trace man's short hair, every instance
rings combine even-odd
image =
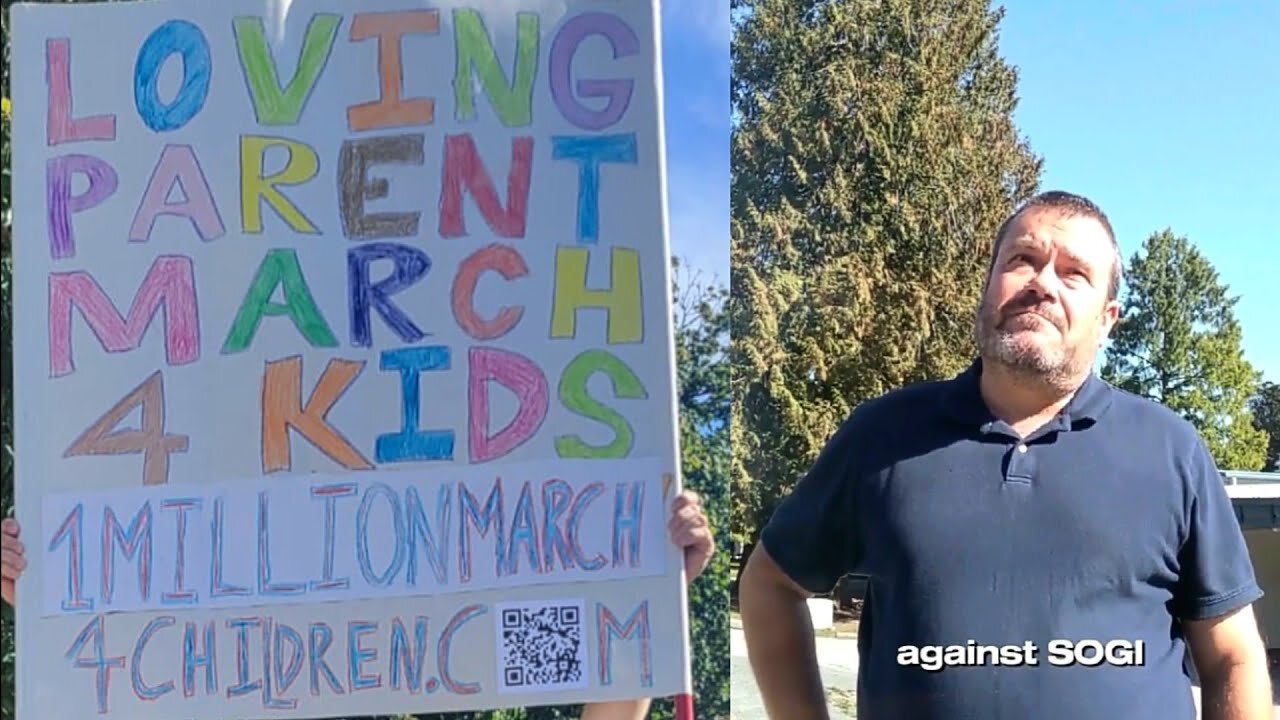
[[[1108,286],[1108,301],[1117,300],[1124,273],[1123,257],[1120,252],[1114,231],[1106,214],[1093,202],[1086,197],[1063,191],[1054,190],[1036,195],[1026,201],[1002,223],[996,235],[991,255],[991,266],[988,273],[993,269],[1002,243],[1009,228],[1017,218],[1027,211],[1044,209],[1058,211],[1069,217],[1087,217],[1099,222],[1104,228],[1111,243],[1113,254],[1112,270]]]

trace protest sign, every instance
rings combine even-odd
[[[661,114],[657,1],[316,1],[157,2],[12,6],[17,505],[31,564],[19,585],[18,701],[20,716],[213,719],[419,713],[673,695],[690,689],[687,614],[680,553],[665,535],[670,503],[680,490]]]

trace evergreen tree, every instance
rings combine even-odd
[[[1266,458],[1267,435],[1256,426],[1248,404],[1257,393],[1260,375],[1242,355],[1242,329],[1234,315],[1235,297],[1231,297],[1209,260],[1186,238],[1167,230],[1151,235],[1129,263],[1122,313],[1107,351],[1103,376],[1121,388],[1164,404],[1195,425],[1222,470],[1259,470]]]
[[[1262,385],[1258,393],[1249,404],[1253,415],[1255,427],[1266,434],[1268,438],[1266,456],[1263,471],[1280,472],[1280,384],[1268,382]]]
[[[732,139],[731,320],[733,344],[733,522],[737,539],[750,545],[760,524],[856,404],[914,381],[951,376],[972,360],[973,324],[995,232],[1007,213],[1036,190],[1041,164],[1014,128],[1016,71],[999,57],[996,30],[1003,14],[982,0],[742,0],[734,3],[732,98],[736,122]]]

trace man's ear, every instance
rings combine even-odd
[[[1103,313],[1099,341],[1107,338],[1118,322],[1121,310],[1121,304],[1117,301],[1109,301],[1104,308]]]

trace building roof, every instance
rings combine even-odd
[[[1280,473],[1268,472],[1223,471],[1222,475],[1229,495],[1232,499],[1238,520],[1245,530],[1262,529],[1280,529]]]

